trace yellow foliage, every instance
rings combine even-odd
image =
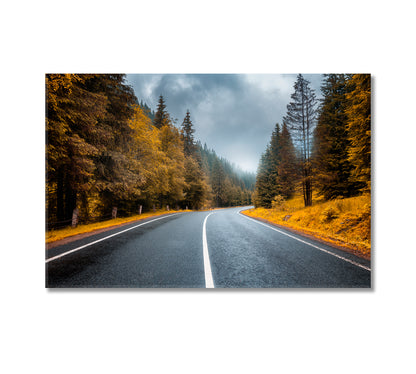
[[[325,202],[315,200],[314,206],[303,208],[303,196],[297,196],[272,209],[258,208],[245,211],[243,213],[249,216],[262,218],[274,223],[305,232],[310,235],[329,241],[356,251],[366,257],[370,257],[371,253],[371,197],[368,193],[361,196],[343,199],[338,199]]]
[[[150,120],[140,106],[136,106],[133,117],[128,124],[133,131],[132,139],[133,138],[131,154],[135,161],[136,168],[135,172],[142,177],[143,182],[141,186],[143,194],[148,196],[153,195],[157,195],[163,192],[166,188],[162,185],[165,180],[164,176],[166,167],[164,163],[164,154],[161,148],[160,130],[153,126]]]

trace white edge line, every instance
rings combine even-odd
[[[237,213],[240,214],[240,215],[259,224],[269,228],[280,233],[298,241],[308,245],[317,249],[321,251],[336,257],[352,264],[359,267],[371,272],[371,268],[353,261],[329,251],[310,243],[291,235],[280,230],[263,223],[257,220],[247,216],[239,212]]]
[[[205,283],[205,287],[208,288],[215,288],[214,285],[211,268],[209,256],[207,240],[206,231],[206,226],[207,218],[214,212],[210,212],[206,217],[203,223],[203,231],[202,235],[203,243],[203,257],[204,263]]]
[[[46,259],[45,263],[47,263],[53,261],[57,259],[65,256],[69,254],[77,251],[92,245],[110,238],[128,231],[155,221],[169,217],[171,217],[178,214],[183,214],[181,213],[175,213],[173,214],[169,214],[165,216],[154,219],[140,224],[121,231],[105,237],[92,242],[76,248],[53,257]]]

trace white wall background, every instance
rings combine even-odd
[[[0,270],[1,300],[0,337],[2,344],[0,371],[7,373],[232,373],[342,373],[409,372],[413,366],[415,326],[414,279],[415,247],[413,240],[415,202],[413,198],[415,125],[413,116],[415,79],[414,28],[411,1],[348,2],[316,1],[153,1],[142,2],[121,0],[96,2],[19,1],[2,4],[2,34],[1,124],[2,195]],[[373,290],[297,290],[154,291],[138,290],[47,291],[44,286],[44,77],[46,72],[205,73],[283,73],[368,72],[373,74],[374,216]]]

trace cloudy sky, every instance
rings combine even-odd
[[[169,74],[165,75],[147,74],[127,74],[127,83],[132,86],[139,101],[143,100],[152,110],[156,110],[159,96],[164,96],[168,111],[176,121],[177,126],[181,125],[188,109],[195,129],[195,138],[216,151],[217,155],[224,157],[245,171],[256,171],[260,157],[268,143],[276,122],[281,123],[283,117],[286,113],[286,107],[290,100],[296,75],[258,74],[243,75],[239,74],[226,75],[210,74]],[[322,76],[318,74],[304,74],[305,78],[309,80],[319,98]]]

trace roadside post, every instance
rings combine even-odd
[[[73,211],[72,220],[72,226],[73,228],[77,226],[78,222],[79,209],[77,208],[76,207]]]

